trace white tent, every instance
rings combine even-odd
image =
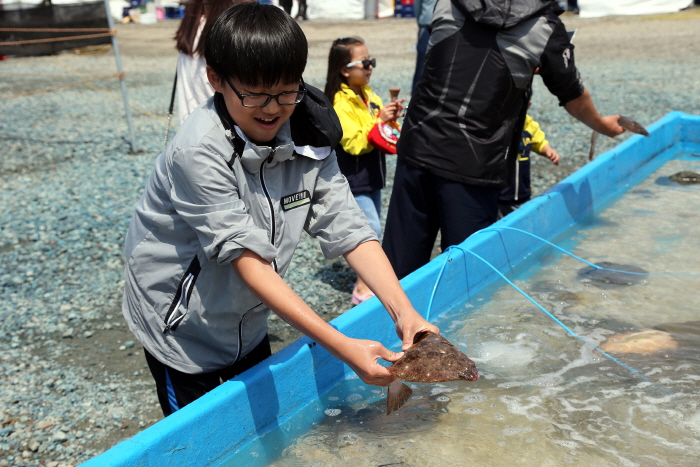
[[[676,12],[692,5],[693,0],[578,0],[579,14],[582,18],[598,17],[612,15],[638,15],[655,14]]]
[[[392,17],[394,14],[394,0],[307,0],[307,10],[309,19],[315,19],[319,18],[328,19],[362,19],[368,16],[366,12],[369,10],[371,16],[372,9],[376,11],[375,16],[381,18]],[[296,1],[293,8],[296,9]]]

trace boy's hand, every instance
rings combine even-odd
[[[387,386],[395,379],[386,368],[377,362],[379,358],[390,362],[394,362],[398,360],[403,356],[403,352],[396,353],[386,348],[380,343],[375,341],[360,339],[351,339],[349,338],[343,347],[338,349],[338,357],[351,367],[360,378],[367,384],[379,386]]]
[[[379,118],[385,123],[395,120],[400,117],[403,110],[403,105],[402,105],[405,100],[405,97],[399,101],[389,102],[385,107],[380,110],[379,114]]]
[[[547,157],[550,161],[556,165],[560,164],[559,163],[560,157],[558,153],[548,144],[539,149],[541,150],[540,154],[543,156]]]
[[[416,333],[423,331],[430,331],[436,334],[440,333],[439,328],[425,320],[414,310],[410,310],[410,311],[402,313],[397,317],[396,324],[396,330],[398,337],[402,339],[402,350],[406,350],[413,345],[413,340]]]

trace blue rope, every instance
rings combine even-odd
[[[510,285],[569,333],[572,336],[587,344],[592,344],[573,331],[526,293],[518,287],[488,261],[470,250],[457,245],[448,247],[444,252],[448,254],[434,284],[428,304],[426,316],[426,320],[430,320],[430,313],[436,292],[447,264],[450,260],[452,250],[459,250],[472,255],[481,261],[494,271]],[[489,227],[476,232],[471,236],[486,232],[498,232],[500,237],[501,230],[510,230],[528,235],[558,250],[567,255],[596,269],[628,274],[639,275],[670,276],[700,276],[700,274],[694,273],[683,273],[679,274],[669,273],[646,273],[618,270],[599,266],[581,258],[546,240],[529,232],[519,229],[511,227]],[[601,354],[634,374],[638,375],[646,381],[650,381],[637,370],[628,366],[611,355],[594,346]],[[505,243],[501,235],[501,241],[503,242],[507,260],[510,266],[510,259],[505,248]],[[465,262],[465,277],[467,277],[467,268]]]
[[[668,276],[700,276],[698,273],[650,273],[626,271],[602,267],[585,260],[538,236],[523,230],[511,227],[489,227],[475,232],[472,236],[489,231],[498,232],[504,230],[509,230],[514,231],[528,235],[560,251],[565,254],[586,264],[596,269],[635,275]]]

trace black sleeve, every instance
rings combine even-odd
[[[557,97],[562,106],[570,101],[579,97],[583,94],[584,88],[578,71],[575,65],[574,54],[574,47],[570,41],[564,25],[557,17],[553,15],[550,19],[550,23],[554,28],[540,60],[540,74],[549,91]]]

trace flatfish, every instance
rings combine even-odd
[[[424,383],[432,383],[462,380],[475,381],[480,378],[474,362],[456,347],[443,337],[429,331],[423,331],[415,335],[413,345],[404,351],[404,356],[387,369],[396,379],[390,384],[387,399],[387,415],[401,407],[411,396],[412,390],[401,381]]]
[[[670,180],[677,183],[681,185],[687,185],[696,184],[700,183],[700,174],[690,171],[682,171],[677,173],[670,176],[669,177]]]
[[[617,286],[624,286],[633,285],[647,278],[648,272],[643,269],[633,265],[626,265],[604,261],[603,262],[595,263],[599,268],[587,266],[579,270],[578,274],[581,279],[585,279],[602,288],[609,288]]]
[[[650,136],[647,130],[640,124],[636,121],[630,117],[624,116],[621,115],[618,120],[618,124],[624,129],[634,133],[641,134],[645,136]],[[593,130],[591,137],[591,145],[589,153],[589,160],[592,160],[594,156],[596,143],[599,133]]]
[[[651,329],[645,329],[640,331],[631,333],[619,334],[612,336],[608,339],[599,347],[602,351],[610,353],[625,353],[644,354],[662,350],[674,349],[678,347],[678,343],[673,338],[670,333],[664,331]]]

